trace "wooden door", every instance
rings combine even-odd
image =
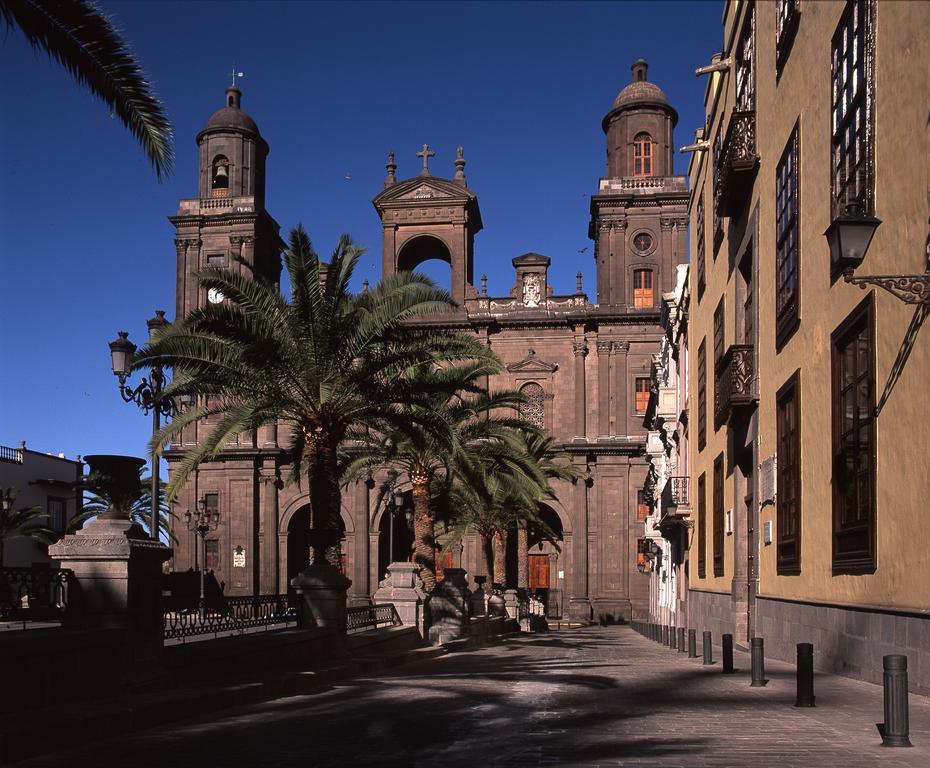
[[[529,582],[528,586],[530,591],[549,588],[549,555],[544,554],[540,555],[528,555]]]

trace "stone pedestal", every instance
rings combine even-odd
[[[593,615],[591,601],[585,597],[571,597],[569,601],[569,616],[571,620],[586,623],[591,623]]]
[[[298,594],[300,603],[299,618],[299,625],[303,627],[332,627],[343,633],[346,629],[347,605],[346,593],[352,582],[341,574],[336,568],[328,564],[312,564],[292,580],[291,584]]]
[[[68,590],[76,625],[90,629],[120,629],[126,632],[128,659],[124,679],[128,682],[140,682],[157,675],[163,646],[163,618],[161,604],[161,582],[162,564],[171,557],[172,550],[163,544],[148,538],[143,529],[129,520],[101,517],[87,524],[78,533],[69,535],[49,548],[50,557],[61,562],[61,567],[74,571],[75,584]]]
[[[388,566],[386,578],[381,582],[373,597],[375,604],[393,603],[400,619],[405,626],[415,626],[422,637],[426,638],[426,609],[429,598],[423,590],[423,582],[419,575],[421,566],[408,562],[395,562]]]
[[[487,596],[482,585],[486,582],[486,576],[475,576],[474,580],[477,586],[472,593],[471,605],[472,617],[478,617],[486,615],[486,602]]]
[[[517,590],[511,589],[504,590],[504,604],[506,613],[509,619],[515,620],[519,621],[519,596]]]
[[[429,643],[436,645],[467,638],[470,634],[470,614],[472,593],[468,588],[464,569],[449,568],[444,570],[444,578],[436,587],[430,596],[429,607],[430,624],[428,633]]]

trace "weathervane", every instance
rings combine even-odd
[[[236,79],[237,77],[241,78],[245,76],[245,72],[237,71],[234,64],[232,72],[228,73],[231,75],[232,79],[231,87],[236,88]]]

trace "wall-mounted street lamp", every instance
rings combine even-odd
[[[133,358],[137,346],[128,339],[128,332],[119,331],[117,339],[109,343],[113,373],[119,378],[119,392],[126,403],[133,402],[147,415],[150,411],[153,417],[152,430],[153,439],[159,429],[161,416],[171,417],[173,410],[173,403],[171,399],[162,397],[162,392],[167,381],[161,366],[153,366],[148,377],[143,377],[139,385],[133,389],[126,383],[131,374]],[[159,540],[160,472],[160,454],[153,446],[151,457],[151,490],[150,537],[155,540]],[[147,321],[150,341],[163,328],[169,324],[163,310],[156,310],[155,316]]]
[[[857,205],[852,204],[832,222],[824,234],[828,241],[833,272],[842,271],[844,282],[857,285],[864,289],[868,285],[874,285],[887,291],[904,302],[910,304],[930,306],[930,252],[928,252],[927,271],[923,274],[895,275],[854,276],[854,270],[861,265],[877,228],[881,223],[880,219],[863,212]]]
[[[198,500],[194,514],[189,509],[184,515],[188,530],[197,534],[200,539],[201,554],[199,610],[201,622],[205,619],[206,608],[205,595],[206,551],[206,537],[211,531],[215,531],[218,527],[220,515],[218,509],[211,512],[207,509],[207,500],[205,495]]]

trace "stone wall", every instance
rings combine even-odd
[[[733,602],[730,594],[690,590],[688,594],[688,621],[687,628],[696,629],[699,646],[703,631],[711,631],[714,646],[720,646],[722,635],[726,633],[734,634],[733,615]],[[739,638],[734,638],[735,642],[741,646]]]
[[[930,616],[848,608],[759,597],[756,601],[758,635],[765,639],[765,655],[791,662],[796,660],[796,643],[813,642],[815,669],[861,679],[878,684],[882,683],[883,668],[882,657],[888,654],[902,654],[908,656],[908,674],[909,690],[930,696]]]

